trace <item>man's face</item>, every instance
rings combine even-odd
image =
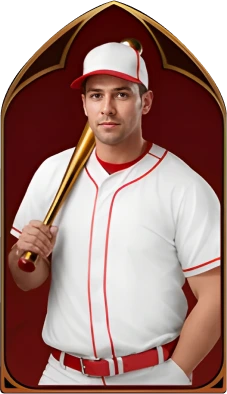
[[[150,92],[145,93],[141,98],[138,84],[127,81],[116,77],[105,75],[96,75],[88,78],[86,85],[86,92],[82,96],[83,104],[85,113],[88,117],[89,124],[94,133],[97,140],[108,145],[116,145],[128,138],[138,137],[138,133],[141,133],[141,121],[142,115],[147,113],[150,108],[152,100],[152,93]]]

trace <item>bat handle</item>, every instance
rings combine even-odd
[[[20,269],[26,272],[33,272],[36,268],[36,262],[38,255],[34,253],[27,251],[29,252],[25,252],[18,261],[18,265]]]

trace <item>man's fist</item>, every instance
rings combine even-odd
[[[54,226],[48,227],[50,226],[44,225],[41,221],[33,220],[29,222],[29,224],[24,227],[17,243],[17,248],[21,255],[26,251],[34,252],[34,253],[39,255],[45,259],[50,255],[52,251],[56,241],[57,231],[58,233],[58,227]]]

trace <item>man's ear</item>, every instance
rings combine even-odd
[[[150,110],[152,105],[153,99],[154,96],[152,91],[151,90],[147,91],[147,92],[143,94],[142,99],[142,113],[143,115],[147,114]]]
[[[87,113],[85,101],[85,96],[83,93],[81,96],[82,99],[84,112],[86,116],[88,116]]]

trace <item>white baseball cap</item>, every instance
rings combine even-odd
[[[115,76],[135,83],[142,84],[148,89],[148,75],[145,63],[139,52],[139,51],[124,43],[110,42],[94,48],[87,54],[84,60],[83,75],[73,81],[70,86],[74,89],[79,89],[86,78],[93,75],[98,75],[102,74]]]

